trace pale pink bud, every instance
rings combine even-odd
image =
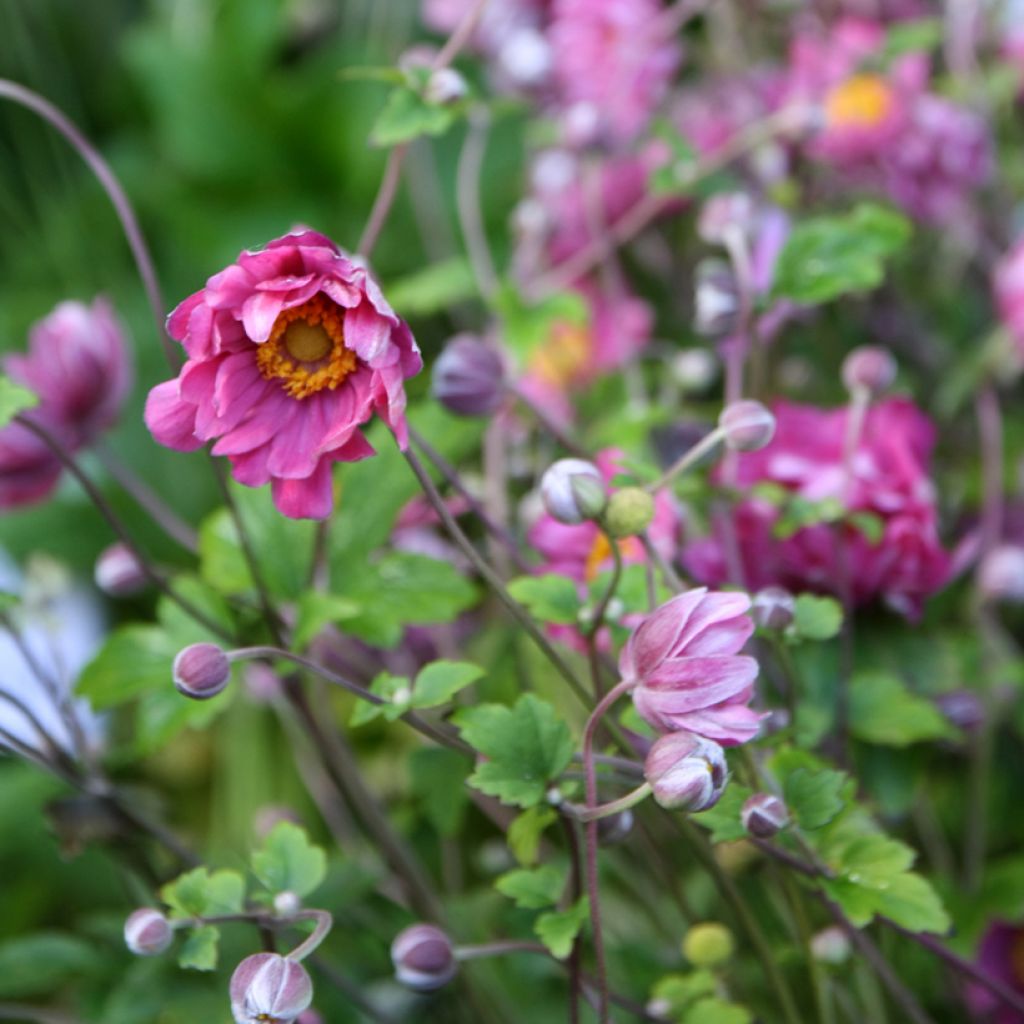
[[[724,752],[718,744],[695,734],[681,731],[663,736],[653,744],[645,761],[645,777],[652,787],[655,800],[663,807],[696,812],[708,809],[716,803],[724,790],[728,775]]]
[[[391,947],[391,955],[398,981],[404,985],[417,991],[432,991],[448,983],[456,974],[458,967],[451,941],[440,928],[427,924],[417,924],[404,929],[394,940]]]
[[[172,674],[175,686],[182,694],[194,699],[203,700],[216,696],[226,687],[230,679],[230,662],[225,652],[215,644],[203,642],[188,646],[178,653],[173,662]]]
[[[776,419],[773,413],[761,403],[753,400],[740,400],[729,405],[722,412],[719,418],[719,427],[723,430],[725,444],[732,450],[746,452],[758,450],[769,444],[775,433]]]
[[[239,964],[231,978],[230,989],[231,1008],[236,1024],[292,1024],[311,1003],[313,992],[311,979],[301,963],[273,953],[262,953],[248,957]]]
[[[753,795],[745,802],[741,811],[741,822],[748,833],[757,838],[766,839],[773,837],[788,824],[789,819],[786,807],[782,800],[771,794],[759,793]]]
[[[140,956],[154,956],[163,953],[171,944],[173,937],[173,930],[167,918],[157,910],[150,908],[139,908],[129,915],[124,926],[124,936],[127,947],[134,954]]]
[[[123,542],[116,542],[106,548],[97,559],[94,570],[94,579],[98,588],[109,596],[118,598],[132,596],[145,589],[148,584],[148,579],[139,560],[131,549]]]
[[[575,525],[600,515],[607,502],[604,481],[598,468],[592,463],[579,459],[568,458],[557,461],[546,470],[542,478],[540,487],[543,504],[551,516],[559,522],[568,525]]]
[[[843,383],[849,392],[864,391],[873,396],[877,396],[885,392],[894,382],[897,371],[897,365],[894,358],[887,350],[874,346],[862,346],[851,351],[844,360],[841,371]]]

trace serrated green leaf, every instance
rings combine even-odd
[[[555,959],[564,959],[569,956],[576,938],[589,916],[589,902],[585,896],[565,911],[552,911],[540,915],[535,922],[534,929],[538,937]]]
[[[239,913],[242,909],[245,889],[245,882],[241,874],[235,871],[223,870],[210,873],[206,867],[198,867],[165,884],[160,891],[161,898],[170,909],[172,917],[177,919]]]
[[[403,83],[396,86],[391,92],[370,133],[369,142],[374,147],[389,147],[405,143],[421,136],[438,136],[447,131],[458,118],[461,106],[444,106],[428,103],[418,91]]]
[[[528,909],[542,909],[557,904],[565,888],[566,880],[565,872],[550,864],[546,864],[536,868],[522,868],[514,869],[499,877],[495,883],[495,887],[500,893],[513,900],[518,907]]]
[[[415,709],[431,708],[449,703],[458,692],[480,679],[484,674],[483,669],[473,663],[439,660],[429,664],[419,671],[413,686],[411,704]]]
[[[292,648],[301,651],[328,625],[342,623],[359,615],[362,610],[358,604],[349,598],[315,591],[305,591],[298,601],[296,618],[292,640]]]
[[[523,866],[529,866],[535,863],[539,850],[541,836],[546,829],[558,820],[558,815],[551,806],[537,805],[526,810],[516,817],[509,826],[507,833],[508,846],[519,864]]]
[[[846,780],[846,774],[832,770],[811,771],[805,768],[798,768],[783,781],[784,800],[802,829],[812,830],[824,827],[840,813],[845,805],[842,793]]]
[[[803,640],[822,641],[835,637],[842,627],[843,615],[842,606],[834,598],[809,594],[801,594],[796,599],[794,607],[794,620],[791,627],[793,632]]]
[[[575,582],[560,574],[550,573],[538,576],[524,576],[515,578],[508,583],[507,588],[514,599],[528,608],[532,616],[542,622],[554,624],[576,624],[582,603]]]
[[[710,830],[712,843],[728,842],[746,838],[747,834],[740,820],[742,806],[752,794],[752,790],[735,782],[731,782],[716,805],[708,810],[691,815],[691,820]]]
[[[909,931],[946,934],[951,926],[951,921],[938,895],[928,881],[914,872],[906,872],[896,878],[881,892],[878,908],[880,914]]]
[[[181,949],[178,960],[180,966],[184,969],[190,969],[202,971],[211,971],[216,969],[218,958],[218,952],[220,933],[218,927],[211,925],[205,925],[192,930]]]
[[[910,692],[896,676],[880,673],[859,673],[851,679],[849,692],[851,732],[859,739],[881,745],[902,747],[921,741],[955,737],[956,731],[931,701]]]
[[[0,429],[6,426],[20,413],[26,411],[38,405],[39,399],[33,392],[15,383],[7,376],[0,374]]]
[[[282,821],[277,824],[265,838],[261,848],[253,854],[252,863],[254,874],[272,893],[292,892],[301,897],[305,897],[320,885],[326,875],[326,856],[323,849],[311,843],[304,829],[288,821]]]

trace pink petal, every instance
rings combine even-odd
[[[283,515],[292,518],[325,519],[330,515],[333,507],[333,485],[330,460],[322,459],[312,474],[302,479],[272,479],[272,493],[274,502],[277,508]]]
[[[285,306],[285,301],[280,293],[253,292],[243,302],[241,308],[241,319],[247,335],[253,342],[262,343],[268,339],[275,321]]]
[[[196,407],[181,400],[178,379],[159,384],[151,390],[147,398],[144,416],[147,427],[159,443],[180,451],[193,451],[202,446],[202,442],[194,433]]]
[[[727,656],[706,658],[687,658],[665,662],[655,677],[642,680],[635,693],[639,709],[641,696],[661,711],[676,714],[698,710],[734,697],[750,687],[758,672],[757,661],[745,656]]]

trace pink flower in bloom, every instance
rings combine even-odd
[[[1021,240],[1005,255],[996,267],[993,284],[998,313],[1018,352],[1024,357],[1024,240]]]
[[[776,501],[757,495],[743,499],[734,509],[733,524],[744,585],[752,590],[775,584],[791,589],[841,593],[846,575],[854,602],[865,603],[879,596],[902,614],[917,615],[925,598],[947,582],[951,562],[938,537],[934,487],[928,473],[935,432],[928,418],[907,399],[893,398],[875,404],[866,416],[861,438],[851,461],[849,481],[844,469],[848,409],[827,410],[781,402],[773,407],[777,422],[775,438],[766,448],[737,457],[737,482],[744,487],[770,483],[795,499],[814,504],[826,503],[873,520],[880,538],[851,522],[839,529],[825,522],[780,534],[777,527],[784,511]],[[683,564],[701,582],[718,586],[729,577],[725,554],[728,531],[719,520],[714,537],[690,544],[684,553]],[[840,538],[845,546],[846,558],[840,557]]]
[[[627,642],[620,655],[619,670],[623,681],[636,683],[632,692],[637,711],[651,726],[663,733],[684,730],[728,746],[743,743],[756,735],[762,715],[748,707],[759,666],[753,658],[738,654],[755,628],[747,613],[751,600],[743,593],[709,593],[706,588],[696,588],[673,598],[646,617]]]
[[[188,359],[178,377],[151,390],[144,418],[158,442],[186,452],[213,440],[213,454],[228,456],[235,479],[249,487],[271,483],[275,506],[288,517],[323,519],[333,506],[331,467],[334,462],[359,460],[374,453],[359,429],[376,412],[389,425],[403,449],[407,443],[404,380],[421,370],[422,359],[408,326],[395,314],[364,267],[319,233],[303,229],[270,242],[263,250],[242,252],[237,262],[210,278],[204,288],[181,303],[168,319],[168,332],[184,346]]]

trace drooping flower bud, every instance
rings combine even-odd
[[[448,983],[457,973],[458,966],[451,940],[440,928],[427,924],[417,924],[404,929],[394,940],[391,947],[391,955],[398,981],[404,985],[417,991],[428,992],[439,988]]]
[[[978,571],[978,586],[983,596],[989,600],[1006,601],[1017,603],[1024,602],[1024,547],[1006,544],[998,546],[988,553],[982,561]]]
[[[640,487],[626,487],[615,492],[609,499],[604,521],[607,531],[613,538],[620,539],[634,536],[644,531],[653,521],[655,510],[654,498],[650,493]]]
[[[204,700],[216,696],[227,686],[231,675],[229,659],[224,651],[213,643],[201,642],[189,646],[180,651],[174,659],[172,671],[174,683],[180,693],[193,699]]]
[[[460,334],[451,339],[435,363],[432,378],[432,394],[448,411],[461,416],[483,416],[491,414],[500,406],[504,393],[504,364],[500,354],[495,348],[472,334]]]
[[[774,414],[760,402],[749,400],[740,400],[729,405],[721,413],[718,423],[724,434],[724,443],[732,450],[746,452],[758,450],[769,444],[775,434],[776,420]]]
[[[652,787],[655,800],[665,808],[697,812],[711,808],[722,795],[728,778],[727,766],[723,750],[717,743],[692,733],[680,730],[661,737],[652,746],[646,757],[644,772],[647,781]]]
[[[697,266],[695,276],[695,307],[694,328],[700,334],[710,337],[720,337],[733,331],[737,325],[740,309],[739,287],[734,273],[728,264],[720,260],[702,260]]]
[[[275,1024],[292,1024],[301,1013],[309,1007],[313,993],[312,982],[304,967],[297,961],[272,953],[260,953],[247,958],[240,963],[231,978],[230,989],[231,1008],[236,1024],[262,1024],[269,1021]]]
[[[604,482],[599,469],[592,463],[579,459],[568,458],[555,461],[542,476],[540,490],[544,506],[551,516],[560,523],[574,525],[596,518],[604,510],[607,500]]]
[[[735,947],[734,939],[728,928],[717,922],[704,922],[693,925],[687,932],[682,943],[682,951],[687,960],[697,968],[712,968],[724,964],[732,957]]]
[[[429,103],[443,105],[451,105],[465,98],[469,90],[466,80],[458,71],[450,67],[435,69],[428,78],[424,91],[424,99]]]
[[[850,393],[865,392],[873,397],[881,396],[892,384],[897,374],[897,364],[892,355],[885,349],[875,346],[861,346],[851,351],[844,360],[841,371],[842,379],[845,386]]]
[[[167,918],[157,910],[150,908],[140,908],[131,913],[124,924],[124,936],[127,947],[134,954],[140,956],[154,956],[163,953],[171,944],[173,937],[173,930]]]
[[[837,965],[841,964],[847,960],[851,951],[850,941],[843,929],[838,926],[834,925],[823,929],[813,936],[810,944],[811,952],[815,959],[822,963]]]
[[[753,597],[751,609],[751,616],[758,627],[775,631],[782,631],[792,624],[794,618],[795,604],[795,597],[784,588],[776,586],[768,586],[757,592]]]
[[[756,838],[765,839],[773,837],[787,825],[789,820],[787,809],[782,800],[771,794],[759,793],[753,795],[745,802],[741,811],[741,822],[748,833]]]
[[[121,542],[116,542],[106,548],[97,559],[94,569],[94,579],[98,588],[109,596],[118,598],[132,596],[146,588],[148,580],[137,557],[127,545]]]

